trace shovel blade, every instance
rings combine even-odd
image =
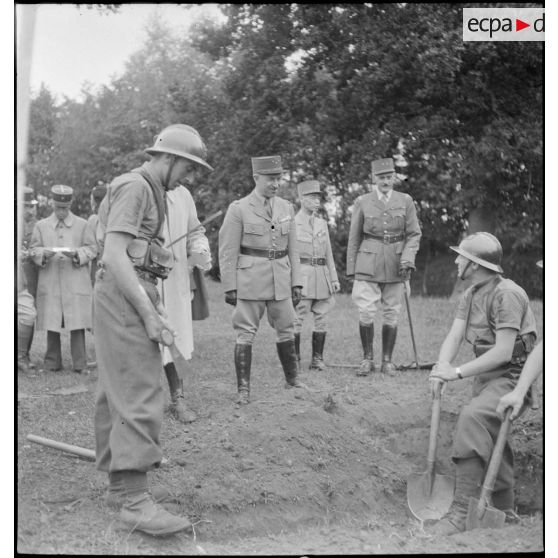
[[[481,517],[479,517],[479,512],[478,508],[479,504],[479,500],[474,498],[470,498],[469,503],[466,521],[466,529],[470,530],[478,528],[502,528],[504,525],[506,516],[504,512],[486,504]]]
[[[431,476],[427,473],[414,473],[409,476],[407,482],[407,496],[408,506],[412,514],[418,519],[422,521],[440,519],[449,509],[453,500],[455,482],[452,476],[446,475],[434,474],[431,491]]]

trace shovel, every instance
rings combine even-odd
[[[477,528],[503,528],[505,521],[506,513],[491,506],[491,496],[495,482],[501,463],[504,448],[511,424],[509,417],[512,409],[508,408],[497,438],[492,454],[479,499],[470,498],[466,523],[466,529],[471,530]]]
[[[429,446],[427,460],[427,470],[423,473],[414,473],[409,476],[407,482],[407,500],[410,511],[420,521],[440,519],[448,511],[453,500],[455,482],[453,476],[437,474],[435,470],[437,437],[440,419],[441,383],[437,385],[433,400]]]

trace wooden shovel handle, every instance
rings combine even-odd
[[[427,473],[432,474],[434,470],[436,455],[437,441],[440,419],[441,397],[442,382],[437,384],[433,398],[429,444],[427,458]]]
[[[509,419],[512,409],[508,408],[505,413],[504,420],[502,424],[494,447],[480,495],[480,502],[485,501],[494,488],[495,481],[499,471],[502,459],[504,449],[511,424]]]

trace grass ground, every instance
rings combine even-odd
[[[231,308],[223,303],[219,284],[208,282],[211,318],[195,324],[194,379],[188,394],[188,402],[198,415],[198,420],[186,428],[165,414],[161,442],[169,464],[152,474],[153,480],[170,488],[179,499],[173,510],[189,516],[196,524],[195,533],[159,540],[121,529],[117,516],[104,506],[102,497],[107,479],[90,462],[26,441],[29,432],[88,448],[94,448],[93,419],[96,370],[79,376],[71,372],[68,337],[63,335],[65,372],[18,376],[18,551],[40,553],[146,554],[235,554],[488,552],[533,551],[542,549],[542,445],[540,412],[529,411],[513,428],[518,447],[516,498],[521,521],[496,532],[483,530],[435,540],[407,513],[405,477],[424,468],[429,425],[428,371],[401,371],[394,379],[379,375],[357,379],[353,369],[341,366],[360,362],[357,312],[348,295],[339,295],[331,317],[324,359],[331,365],[325,373],[309,372],[311,324],[306,322],[302,339],[303,379],[310,390],[284,390],[272,329],[263,322],[254,346],[252,377],[252,404],[238,410],[234,405],[236,386],[233,359],[234,336],[230,322]],[[452,320],[455,304],[447,299],[411,297],[411,308],[420,361],[433,361]],[[440,470],[451,473],[451,437],[459,409],[469,396],[468,381],[450,383],[443,400],[439,455]],[[407,317],[403,307],[394,359],[398,364],[414,361]],[[44,354],[46,334],[38,332],[32,350],[32,360],[39,362]],[[533,306],[541,333],[542,303],[534,300]],[[86,336],[91,360],[95,359],[91,335]],[[471,357],[466,347],[459,356],[461,363]],[[376,354],[380,355],[380,339],[376,334]]]

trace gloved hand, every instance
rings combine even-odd
[[[296,287],[292,287],[292,298],[293,306],[296,307],[300,302],[302,298],[302,287],[298,286],[294,286]]]
[[[409,280],[411,275],[411,273],[414,269],[414,265],[409,262],[404,260],[400,262],[399,269],[399,276],[405,281]]]
[[[236,306],[237,302],[237,292],[236,290],[232,290],[225,293],[225,302],[233,306]]]

